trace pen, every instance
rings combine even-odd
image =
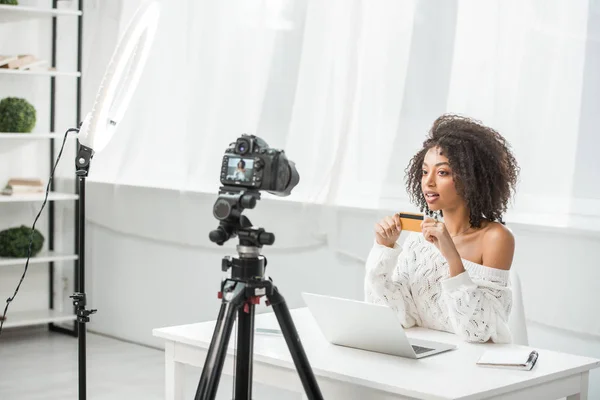
[[[539,355],[537,351],[533,350],[530,355],[527,361],[527,365],[531,365],[530,369],[534,367],[536,363]]]
[[[255,331],[259,334],[265,334],[280,335],[282,334],[281,330],[277,329],[261,328],[256,328]]]

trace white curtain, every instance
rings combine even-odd
[[[586,43],[597,40],[588,36],[588,1],[577,0],[568,2],[561,1],[539,2],[530,1],[488,2],[466,1],[459,2],[456,34],[447,109],[473,115],[498,129],[512,144],[522,169],[522,175],[514,210],[522,214],[547,215],[551,218],[565,218],[568,213],[579,211],[572,208],[574,178],[578,162],[582,168],[588,161],[577,156],[582,110],[582,94],[586,83],[584,79],[585,64],[594,54],[586,54]]]
[[[130,107],[118,133],[104,152],[96,157],[90,179],[119,183],[186,190],[213,190],[218,181],[220,155],[228,143],[244,131],[255,131],[269,72],[277,31],[252,27],[252,13],[243,11],[241,2],[186,1],[176,4],[162,2],[160,24],[152,53]],[[121,13],[122,31],[135,8],[131,2],[127,2],[127,12]],[[259,2],[255,7],[261,11],[265,6]]]
[[[574,187],[578,175],[593,176],[588,170],[597,160],[593,155],[577,156],[591,144],[599,143],[591,134],[593,123],[582,128],[580,121],[598,113],[590,104],[600,97],[597,73],[589,73],[590,62],[599,59],[592,23],[600,22],[587,1],[491,1],[461,0],[438,3],[390,0],[243,0],[237,1],[183,0],[176,2],[161,1],[162,13],[156,41],[140,84],[118,134],[103,152],[95,157],[90,180],[191,191],[216,193],[222,154],[227,145],[243,133],[253,133],[265,139],[271,147],[284,148],[289,158],[295,161],[302,179],[288,200],[370,208],[409,208],[404,187],[404,170],[411,156],[418,150],[434,118],[447,111],[472,116],[499,130],[511,143],[523,170],[513,216],[575,213],[574,204],[586,203],[586,210],[600,213],[600,190],[578,194]],[[88,55],[96,43],[106,44],[104,29],[87,32],[84,44]],[[118,17],[121,32],[138,2],[123,2]],[[94,96],[98,73],[88,78],[84,69],[84,96]],[[89,17],[109,18],[101,12],[106,2],[97,2]],[[89,70],[104,63],[85,63]],[[106,52],[93,55],[101,62]]]

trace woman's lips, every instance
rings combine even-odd
[[[426,202],[430,204],[433,203],[439,199],[439,194],[435,193],[426,193],[425,196]]]

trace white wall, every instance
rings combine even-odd
[[[208,232],[218,225],[211,212],[216,194],[202,194],[94,183],[88,183],[88,269],[90,306],[99,309],[88,326],[91,330],[162,348],[162,343],[151,336],[152,328],[215,319],[219,305],[216,295],[221,277],[220,262],[223,255],[235,255],[233,240],[222,248],[208,241]],[[599,302],[596,282],[600,278],[596,260],[600,257],[600,238],[597,233],[569,231],[511,224],[518,241],[514,267],[521,277],[531,345],[600,358],[600,324],[591,307]],[[326,213],[297,204],[265,198],[247,214],[255,225],[274,232],[277,238],[274,246],[263,250],[268,259],[267,271],[284,294],[290,308],[303,306],[299,292],[306,291],[362,299],[363,262],[372,242],[372,225],[382,214],[377,211],[341,209],[333,213]],[[590,398],[600,398],[600,372],[592,371]],[[261,305],[260,312],[270,311]]]

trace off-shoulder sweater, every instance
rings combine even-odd
[[[491,340],[498,343],[510,343],[512,339],[508,323],[512,302],[512,294],[509,282],[509,271],[489,267],[462,259],[466,271],[451,278],[447,261],[433,244],[425,240],[422,234],[411,232],[401,247],[397,243],[391,248],[374,243],[366,263],[366,273],[364,283],[365,301],[389,306],[396,312],[404,328],[418,326],[455,333],[470,342],[485,342]]]

